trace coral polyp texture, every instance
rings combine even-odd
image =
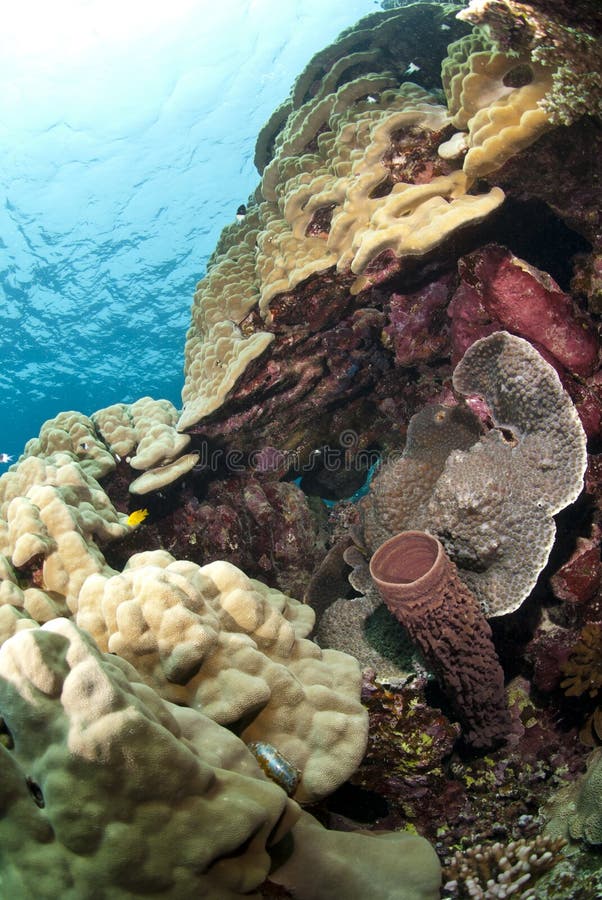
[[[14,636],[0,647],[1,760],[3,765],[1,842],[2,892],[15,897],[131,898],[152,895],[180,898],[199,896],[219,900],[243,896],[259,898],[258,888],[273,867],[273,877],[302,897],[312,897],[316,868],[306,863],[320,847],[328,846],[322,873],[325,886],[321,896],[334,899],[342,882],[348,896],[360,900],[370,874],[361,857],[378,858],[384,872],[383,887],[372,895],[386,900],[396,879],[407,878],[409,900],[436,900],[440,880],[438,858],[425,840],[413,835],[389,835],[385,842],[371,836],[329,834],[264,774],[244,742],[200,712],[168,703],[139,680],[136,670],[119,657],[101,654],[88,635],[66,619],[57,619],[41,627]]]
[[[107,565],[101,547],[132,532],[126,516],[118,513],[99,484],[66,452],[47,457],[26,457],[3,478],[0,532],[3,565],[0,598],[10,609],[2,623],[5,637],[25,627],[24,622],[43,621],[70,612],[78,624],[87,629],[103,650],[118,653],[136,666],[142,678],[169,700],[203,709],[218,721],[232,726],[242,722],[247,740],[267,740],[287,755],[302,774],[297,796],[309,800],[335,789],[355,769],[364,752],[367,736],[367,716],[359,701],[360,681],[358,664],[351,657],[333,650],[322,651],[306,638],[314,623],[313,610],[280,592],[248,579],[237,567],[222,561],[203,567],[175,559],[164,550],[134,555],[120,574]]]
[[[162,550],[133,556],[122,573],[108,578],[102,575],[87,580],[80,593],[75,620],[93,636],[102,650],[113,652],[135,665],[142,678],[169,700],[202,710],[216,721],[234,728],[247,741],[268,741],[300,770],[301,778],[295,797],[307,801],[331,792],[354,771],[363,755],[367,738],[367,716],[358,699],[360,686],[359,667],[350,656],[331,650],[322,650],[306,638],[314,623],[312,609],[250,578],[229,563],[215,562],[203,567],[174,559]]]
[[[438,900],[442,870],[432,845],[406,827],[432,838],[446,864],[447,897],[536,897],[565,839],[580,841],[582,855],[602,843],[600,750],[584,773],[586,748],[600,738],[600,530],[602,526],[602,389],[600,339],[602,233],[599,216],[602,16],[584,0],[474,0],[466,5],[413,3],[373,12],[314,56],[258,136],[255,161],[261,180],[236,221],[225,227],[196,290],[185,348],[183,408],[148,396],[86,414],[68,410],[47,421],[0,480],[0,754],[3,765],[0,835],[0,894],[38,900],[132,900],[136,897],[267,897]],[[373,572],[391,609],[382,605],[367,562],[390,537],[419,531],[438,556],[423,572]],[[545,810],[551,835],[543,838],[538,813],[565,774],[571,780]],[[419,591],[431,569],[445,571],[426,599]]]
[[[487,617],[506,614],[518,608],[530,592],[548,558],[556,534],[553,516],[580,496],[586,465],[586,437],[574,406],[554,370],[528,342],[506,332],[497,332],[472,344],[454,371],[453,382],[456,391],[465,397],[485,401],[494,425],[465,449],[461,444],[471,432],[464,427],[449,434],[450,446],[438,444],[438,436],[448,420],[458,419],[448,409],[434,407],[430,414],[419,414],[428,426],[420,441],[411,440],[402,459],[389,465],[371,486],[371,495],[364,501],[365,537],[375,550],[375,540],[411,528],[422,527],[439,537],[464,580],[478,598]],[[468,423],[472,414],[463,413]]]
[[[454,146],[460,146],[467,151],[463,163],[463,170],[470,181],[495,171],[508,159],[530,145],[551,125],[548,115],[540,102],[550,92],[554,69],[534,62],[526,54],[502,53],[479,30],[449,46],[449,54],[442,66],[442,77],[453,125],[459,130],[444,147],[442,154],[447,155]],[[465,138],[460,142],[459,135],[465,131]]]

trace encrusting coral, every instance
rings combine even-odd
[[[314,615],[310,608],[250,578],[229,563],[216,562],[200,567],[192,563],[174,560],[165,550],[133,555],[121,574],[89,578],[81,588],[75,620],[92,635],[102,650],[114,652],[134,665],[142,678],[165,698],[203,711],[211,718],[234,729],[246,741],[268,741],[302,773],[295,797],[306,802],[331,792],[357,768],[367,741],[367,716],[359,701],[360,680],[358,664],[348,655],[332,650],[323,650],[305,638],[313,626]]]
[[[558,836],[574,840],[581,840],[590,845],[602,845],[602,748],[598,748],[589,755],[586,773],[579,778],[561,788],[544,807],[543,812],[548,821],[546,825],[546,832],[552,836]]]
[[[502,53],[486,38],[485,34],[477,30],[449,46],[449,54],[442,66],[442,79],[453,124],[462,132],[466,129],[467,134],[461,142],[458,133],[439,149],[442,155],[453,154],[453,147],[457,146],[466,151],[462,169],[470,181],[494,171],[510,158],[533,143],[552,124],[541,102],[551,89],[554,69],[532,61],[527,54]]]
[[[236,567],[220,561],[201,568],[193,563],[177,562],[166,550],[132,556],[121,574],[107,564],[101,546],[130,532],[126,515],[118,514],[101,486],[66,452],[47,457],[26,456],[4,477],[0,486],[0,549],[5,559],[0,598],[13,612],[4,614],[2,625],[5,638],[27,626],[23,623],[39,614],[41,622],[70,611],[77,623],[88,630],[103,649],[118,653],[135,665],[144,679],[167,698],[194,707],[202,705],[209,715],[234,727],[240,721],[247,740],[268,740],[291,759],[303,775],[296,796],[311,800],[332,790],[355,769],[364,751],[367,734],[367,716],[359,701],[359,667],[351,657],[333,650],[323,651],[306,639],[315,619],[310,608],[258,582],[251,581]],[[322,752],[327,732],[328,756]]]
[[[441,15],[434,5],[419,4],[418,8],[370,15],[329,54],[319,55],[307,68],[320,86],[308,95],[309,75],[301,74],[290,100],[260,138],[257,158],[262,178],[240,230],[226,229],[208,268],[207,276],[197,287],[186,348],[184,408],[178,427],[183,431],[193,429],[222,406],[247,368],[262,365],[272,369],[270,380],[277,378],[276,367],[268,362],[278,344],[278,323],[283,317],[276,298],[288,294],[311,277],[333,268],[339,277],[351,276],[347,287],[353,297],[377,279],[379,269],[387,270],[380,257],[411,258],[423,256],[458,230],[481,221],[500,205],[505,195],[497,186],[485,192],[469,191],[470,181],[459,162],[438,157],[435,150],[452,123],[448,112],[426,89],[406,81],[397,64],[383,70],[372,50],[345,52],[356,39],[375,48],[385,39],[391,59],[391,29],[416,16]],[[410,164],[418,132],[424,136],[423,160]]]
[[[567,125],[584,115],[602,116],[602,49],[595,33],[601,26],[597,4],[571,3],[563,9],[563,3],[518,2],[514,0],[471,0],[466,9],[460,12],[458,18],[483,28],[502,50],[516,55],[527,54],[531,64],[548,66],[552,73],[552,82],[545,95],[539,101],[540,108],[545,111],[551,123]]]
[[[175,427],[179,413],[169,401],[144,397],[131,404],[120,403],[98,411],[90,417],[74,411],[64,412],[44,423],[38,437],[28,441],[24,449],[23,457],[37,456],[46,457],[57,451],[70,452],[88,474],[98,479],[113,471],[122,458],[133,470],[145,472],[129,484],[132,494],[142,494],[158,490],[172,483],[188,472],[198,462],[198,453],[181,454],[190,444],[190,436],[178,433]]]

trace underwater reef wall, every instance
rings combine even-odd
[[[84,415],[69,410],[48,421],[0,481],[0,758],[3,762],[0,890],[23,898],[266,897],[431,900],[477,896],[588,899],[601,887],[595,851],[601,842],[600,750],[586,756],[602,739],[600,654],[602,497],[602,231],[599,217],[602,149],[601,21],[593,5],[560,0],[473,0],[467,5],[385,3],[314,57],[258,136],[255,160],[261,180],[236,221],[226,226],[195,294],[186,344],[182,410],[149,396]],[[385,572],[373,563],[387,540],[402,554],[408,530],[447,561],[432,584],[408,556],[394,556]]]

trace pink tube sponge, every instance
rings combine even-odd
[[[502,742],[510,729],[510,718],[504,693],[503,672],[492,641],[490,628],[476,598],[460,578],[455,565],[447,556],[441,543],[427,532],[407,531],[395,535],[379,547],[370,562],[371,575],[388,608],[406,628],[439,681],[463,727],[466,742],[476,748],[488,748]]]

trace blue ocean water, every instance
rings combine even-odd
[[[148,394],[180,404],[184,341],[193,291],[220,232],[259,181],[252,157],[257,133],[312,55],[363,15],[381,8],[374,0],[60,0],[23,0],[4,9],[0,34],[0,271],[2,302],[0,342],[0,452],[16,456],[45,420],[68,408],[90,413],[114,402],[131,401]]]

